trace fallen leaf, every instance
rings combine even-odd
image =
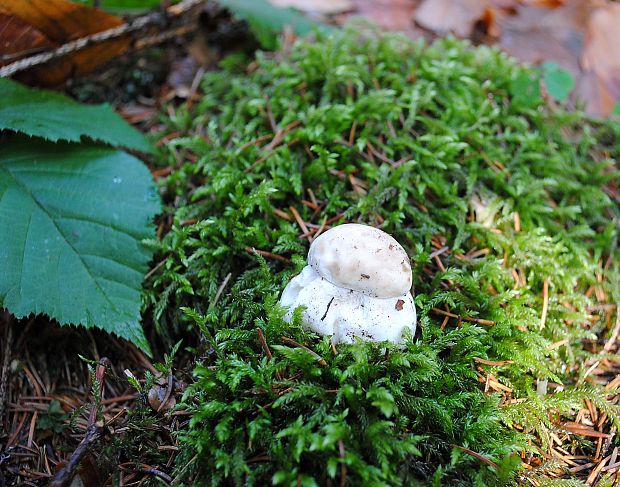
[[[164,385],[155,384],[148,392],[148,400],[149,404],[153,410],[157,412],[162,411],[167,411],[173,408],[176,404],[176,400],[168,391],[167,387]]]
[[[609,3],[592,11],[586,24],[586,40],[581,59],[581,64],[585,70],[591,71],[599,77],[602,84],[613,98],[620,100],[620,52],[618,48],[620,44],[620,3]],[[608,116],[613,108],[614,102],[605,107],[605,111],[602,115]]]
[[[368,19],[384,30],[402,32],[410,37],[414,38],[422,36],[423,32],[414,25],[413,18],[414,12],[416,8],[415,2],[411,0],[355,0],[355,11],[352,15]],[[339,19],[341,22],[349,18],[351,14],[346,14]]]
[[[49,48],[56,45],[37,29],[20,18],[11,14],[0,13],[0,66],[8,63],[27,55],[34,54],[45,48]]]
[[[18,17],[24,22],[40,32],[47,38],[58,45],[105,30],[122,25],[123,21],[120,17],[111,15],[101,10],[73,3],[67,0],[0,0],[0,12]],[[70,54],[60,60],[38,68],[34,77],[40,84],[53,85],[63,81],[64,77],[73,72],[85,73],[125,51],[129,44],[129,38],[118,38],[90,46]],[[60,70],[49,68],[60,64],[64,68]],[[62,65],[69,62],[68,68]]]
[[[587,102],[586,109],[587,113],[594,116],[605,117],[611,113],[616,103],[616,97],[610,92],[605,83],[597,74],[592,71],[584,71],[578,80],[574,93],[576,98]]]
[[[0,13],[0,67],[27,56],[36,54],[44,50],[56,47],[58,44],[52,41],[40,31],[20,18],[12,14]],[[67,78],[72,73],[72,64],[65,59],[58,62],[34,69],[32,73],[27,74],[23,73],[17,78],[26,83],[42,75],[51,81],[50,85],[54,85]]]
[[[468,37],[472,32],[475,25],[484,15],[486,10],[491,4],[485,0],[424,0],[415,12],[414,17],[418,24],[427,29],[440,33],[444,33],[451,32],[461,37]]]
[[[304,12],[320,14],[321,15],[327,15],[340,13],[352,10],[354,6],[352,0],[268,0],[272,5],[283,8],[294,8]]]
[[[579,58],[584,41],[585,34],[583,27],[596,0],[567,0],[562,7],[552,9],[532,6],[524,6],[518,9],[517,15],[504,17],[499,20],[501,35],[499,43],[502,48],[521,61],[537,64],[551,59],[575,76],[579,75],[580,71]]]
[[[543,79],[548,93],[555,99],[561,102],[566,101],[575,86],[575,79],[569,72],[558,67],[557,63],[550,61],[543,63],[542,67]]]

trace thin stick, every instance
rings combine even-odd
[[[545,327],[546,318],[548,309],[549,291],[549,278],[545,278],[543,285],[543,305],[542,309],[540,325],[541,329]]]
[[[320,227],[319,228],[314,235],[315,240],[324,230],[326,226],[327,218],[327,216],[324,216],[323,220]]]
[[[433,252],[429,255],[429,259],[433,259],[444,253],[449,250],[449,246],[445,246]]]
[[[616,305],[616,322],[611,336],[605,345],[600,354],[605,354],[610,352],[614,345],[617,339],[620,332],[620,305]]]
[[[210,306],[211,308],[215,307],[228,283],[232,277],[232,273],[228,273],[224,280],[219,287],[212,303]]]
[[[472,322],[483,325],[493,325],[496,323],[490,320],[482,319],[471,317],[463,317],[459,315],[449,312],[436,308],[432,308],[432,311],[436,313],[465,321]]]
[[[521,229],[520,216],[518,212],[516,210],[514,213],[514,228],[516,233],[519,233]]]
[[[310,243],[312,243],[313,239],[309,232],[309,231],[305,223],[299,214],[295,207],[291,206],[289,208],[290,210],[293,214],[293,216],[300,227],[303,233],[307,238]]]
[[[153,475],[161,479],[169,484],[171,484],[173,480],[172,477],[158,469],[145,465],[143,465],[141,472]]]
[[[256,253],[264,257],[273,259],[281,261],[281,262],[290,263],[291,261],[283,256],[262,250],[256,249],[252,247],[246,247],[245,250],[249,253]]]
[[[272,359],[272,354],[268,345],[262,329],[258,328],[256,328],[259,338],[259,339],[264,350],[270,360]]]
[[[310,353],[313,357],[315,357],[320,365],[325,366],[327,365],[327,362],[318,354],[312,350],[305,346],[288,337],[282,336],[282,340],[289,345],[293,346],[294,347],[301,348],[305,350]]]
[[[477,357],[473,357],[473,360],[478,363],[484,364],[485,365],[496,366],[500,366],[512,364],[515,362],[511,360],[499,361],[492,361],[484,359]]]
[[[466,453],[478,459],[489,466],[493,467],[494,468],[498,468],[498,465],[496,463],[482,455],[470,449],[457,445],[451,445],[452,447],[457,448]]]

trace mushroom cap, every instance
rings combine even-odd
[[[410,260],[404,249],[392,236],[374,227],[358,224],[343,224],[327,231],[314,240],[310,247],[308,261],[318,274],[336,286],[354,290],[370,296],[382,298],[402,296],[409,292],[412,284],[412,276]]]
[[[404,330],[410,328],[412,335],[415,331],[416,313],[411,293],[389,298],[377,298],[357,291],[336,286],[322,277],[310,266],[306,266],[301,273],[291,280],[284,290],[280,302],[282,306],[289,307],[284,319],[291,321],[294,310],[299,306],[306,306],[302,313],[302,326],[319,334],[332,336],[333,343],[352,343],[358,338],[364,341],[389,341],[395,343],[402,343]]]

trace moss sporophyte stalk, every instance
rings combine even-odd
[[[535,481],[554,465],[551,449],[564,424],[588,403],[616,425],[620,410],[611,399],[619,392],[598,386],[587,373],[610,334],[607,316],[615,308],[596,304],[618,302],[617,224],[620,209],[611,196],[619,178],[614,162],[619,150],[618,133],[610,122],[590,121],[581,113],[548,106],[539,95],[522,97],[523,80],[538,84],[537,74],[494,49],[446,39],[429,46],[399,36],[349,30],[273,53],[262,53],[247,67],[231,61],[203,78],[203,100],[177,110],[167,122],[172,137],[163,154],[174,170],[163,183],[171,224],[159,247],[163,263],[149,280],[148,307],[162,334],[176,335],[183,329],[197,330],[201,337],[194,374],[181,405],[190,415],[176,467],[178,479],[192,485],[473,485],[500,485],[527,477]],[[411,258],[418,325],[415,334],[405,334],[403,345],[361,342],[336,344],[301,327],[301,308],[295,310],[290,325],[278,300],[287,283],[304,268],[312,236],[343,223],[361,223],[382,229],[397,240]],[[581,435],[569,445],[575,455],[594,453],[598,439]],[[521,459],[528,459],[530,469],[521,468]]]

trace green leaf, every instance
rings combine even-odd
[[[97,327],[132,341],[148,352],[148,345],[140,324],[141,282],[152,254],[141,241],[154,235],[152,220],[161,207],[149,171],[139,160],[122,151],[94,145],[17,140],[7,143],[0,155],[0,235],[0,307],[5,307],[17,317],[23,317],[32,313],[44,313],[64,324],[79,324],[89,327]]]
[[[563,102],[567,100],[570,93],[575,86],[575,80],[571,73],[561,68],[554,62],[546,62],[541,67],[543,74],[543,79],[550,95],[558,101]]]
[[[290,8],[279,8],[274,6],[265,0],[220,0],[218,3],[228,8],[238,17],[248,22],[252,28],[263,47],[272,49],[276,47],[275,36],[278,33],[286,26],[292,27],[296,34],[302,36],[309,34],[315,29],[329,30],[327,26],[312,21],[308,19],[302,14]]]
[[[138,13],[156,7],[161,4],[161,0],[103,0],[98,3],[97,8],[112,12],[125,13]],[[75,0],[75,3],[83,4],[91,7],[95,6],[93,0]],[[178,3],[176,0],[171,3]]]
[[[510,81],[509,90],[514,100],[519,104],[527,106],[532,106],[540,102],[540,81],[538,76],[533,76],[529,73],[525,71],[521,71],[515,78]]]
[[[29,135],[41,137],[54,142],[60,140],[80,142],[82,135],[117,147],[124,147],[144,152],[152,152],[151,146],[141,133],[130,125],[108,105],[82,105],[64,95],[54,92],[29,88],[6,78],[0,78],[0,129],[9,129]]]
[[[611,116],[620,116],[620,102],[617,102],[613,109],[611,113]]]
[[[71,416],[63,411],[59,400],[52,400],[49,404],[47,411],[42,413],[36,424],[37,429],[46,430],[50,430],[56,433],[61,433],[66,429],[65,420]]]

